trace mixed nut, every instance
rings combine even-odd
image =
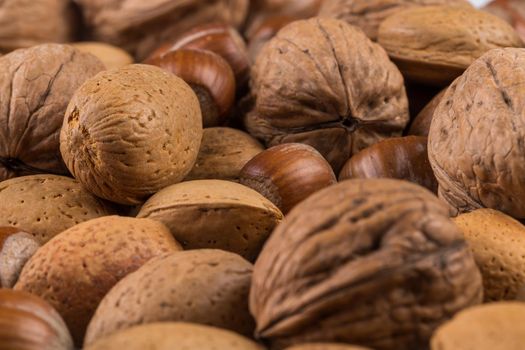
[[[525,6],[518,0],[496,0],[481,10],[464,0],[0,0],[0,350],[146,349],[253,350],[523,350],[525,338],[525,60]]]

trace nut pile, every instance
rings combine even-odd
[[[0,0],[0,350],[135,350],[524,350],[525,336],[525,8],[519,0],[496,0],[481,10],[464,0]]]

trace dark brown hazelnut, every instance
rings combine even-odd
[[[20,229],[15,227],[0,227],[0,286],[4,288],[9,288],[13,287],[17,280],[24,265],[40,246],[40,244],[31,234],[27,233]]]
[[[321,154],[312,147],[304,144],[291,143],[275,146],[260,153],[247,163],[240,172],[240,183],[253,189],[262,194],[276,205],[285,214],[291,210],[294,206],[312,194],[323,188],[335,184],[337,180],[331,167]]]
[[[191,87],[199,99],[204,127],[211,127],[224,124],[235,99],[235,80],[232,69],[224,59],[211,51],[183,49],[169,52],[161,56],[154,58],[148,59],[146,63],[160,67],[181,78]]]
[[[434,113],[434,112],[441,101],[446,90],[443,90],[439,93],[421,110],[413,121],[408,131],[408,134],[411,135],[423,136],[427,137],[429,133],[430,127]]]

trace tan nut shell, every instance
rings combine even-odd
[[[122,204],[138,204],[141,200],[167,186],[182,180],[192,168],[197,156],[202,136],[202,121],[198,99],[191,88],[181,79],[157,67],[146,65],[130,65],[118,69],[105,71],[87,81],[76,91],[67,109],[60,137],[60,149],[66,164],[75,177],[93,193],[103,198]]]
[[[482,274],[484,289],[484,301],[514,300],[521,286],[525,284],[525,226],[512,218],[498,211],[490,209],[480,209],[469,213],[460,215],[454,220],[463,233],[473,253],[477,264]]]
[[[82,223],[62,232],[37,251],[25,266],[16,285],[14,290],[23,290],[39,296],[50,303],[61,314],[69,328],[77,345],[82,343],[85,330],[97,306],[107,292],[121,279],[129,273],[136,270],[151,258],[181,249],[165,226],[152,220],[120,217],[116,216],[107,216]]]
[[[86,334],[85,345],[118,331],[138,324],[165,321],[183,321],[209,325],[231,330],[244,335],[249,336],[253,334],[254,322],[248,310],[248,298],[253,266],[238,255],[221,250],[202,249],[175,253],[151,261],[119,282],[103,299],[90,323]]]
[[[398,66],[405,77],[414,81],[441,86],[445,86],[449,84],[457,77],[475,60],[491,49],[506,47],[522,47],[523,44],[519,36],[510,25],[503,20],[491,14],[468,7],[430,6],[426,7],[412,8],[397,12],[385,20],[380,26],[378,40],[379,44],[383,46],[391,58]]]
[[[0,287],[5,288],[12,288],[16,282],[24,265],[40,246],[39,242],[31,235],[19,229],[12,227],[0,227]]]
[[[265,149],[258,141],[248,134],[240,130],[224,127],[213,127],[204,129],[202,140],[198,156],[194,166],[187,176],[185,180],[209,179],[215,179],[237,181],[239,180],[239,174],[244,165],[256,155]]]
[[[32,234],[40,243],[44,243],[61,232],[79,223],[99,217],[110,215],[114,212],[107,204],[90,193],[75,180],[67,177],[52,175],[31,175],[0,182],[0,226],[11,226],[18,227]]]
[[[196,180],[182,183],[165,188],[150,198],[144,205],[137,216],[157,220],[169,227],[173,235],[186,249],[215,248],[230,251],[241,255],[250,261],[254,261],[267,238],[281,220],[283,216],[279,209],[267,199],[257,192],[245,186],[230,181],[214,180]]]
[[[78,42],[70,44],[79,50],[83,52],[91,53],[97,57],[103,62],[107,69],[113,69],[121,67],[127,65],[132,64],[134,61],[130,54],[129,54],[121,48],[104,43],[100,42]]]
[[[157,350],[263,350],[264,348],[258,344],[233,332],[223,329],[191,323],[173,322],[164,322],[146,324],[134,327],[121,331],[97,341],[91,345],[85,348],[85,350],[113,350],[117,349],[136,350],[142,350],[146,349]]]
[[[465,310],[459,313],[450,321],[439,327],[431,339],[431,350],[523,350],[525,329],[525,303],[513,302],[500,302],[477,306]]]

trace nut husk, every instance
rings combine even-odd
[[[0,227],[0,286],[3,288],[12,288],[18,279],[20,273],[24,265],[40,246],[40,243],[31,235],[15,227]]]

